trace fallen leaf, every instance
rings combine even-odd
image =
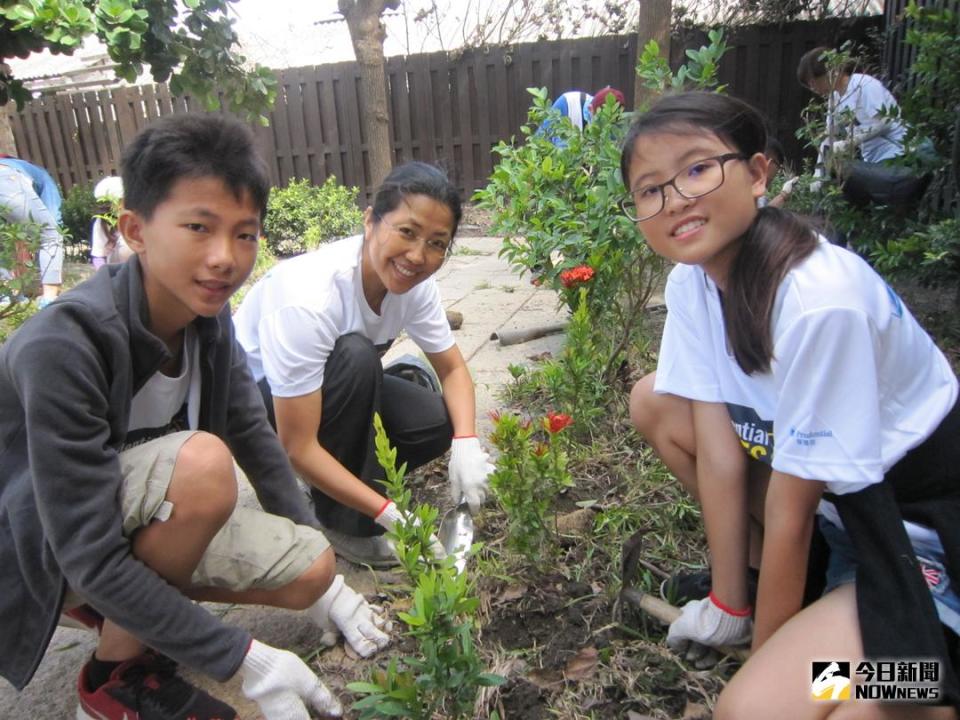
[[[549,351],[545,351],[540,353],[528,356],[527,355],[527,359],[536,362],[544,361],[552,357],[552,353]]]
[[[494,603],[496,605],[502,605],[519,599],[526,596],[528,589],[528,585],[510,585],[512,586],[507,586]]]
[[[563,682],[563,676],[559,671],[548,669],[538,669],[527,673],[526,677],[529,682],[539,688],[544,689],[555,686]]]
[[[599,657],[597,649],[593,646],[580,649],[567,663],[564,673],[564,677],[568,680],[576,681],[583,680],[593,675],[599,662]]]

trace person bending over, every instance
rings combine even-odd
[[[380,568],[397,563],[391,547],[382,534],[400,518],[397,509],[384,495],[383,472],[375,457],[373,415],[379,412],[400,462],[412,469],[441,456],[450,448],[449,477],[453,503],[466,501],[475,513],[484,501],[491,464],[476,435],[474,386],[466,364],[450,330],[434,276],[450,254],[461,215],[461,202],[456,190],[439,168],[415,161],[392,169],[365,212],[362,233],[278,264],[248,292],[236,314],[237,332],[282,442],[296,470],[311,485],[317,516],[338,553],[352,561]],[[402,330],[422,349],[438,378],[443,393],[384,371],[380,358]],[[434,555],[443,555],[442,548],[434,542]]]

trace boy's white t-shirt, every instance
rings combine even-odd
[[[425,353],[443,352],[455,344],[442,304],[439,290],[432,276],[402,294],[387,293],[378,315],[369,306],[363,292],[361,273],[362,235],[326,244],[317,250],[283,261],[270,270],[247,294],[234,317],[237,338],[247,354],[248,364],[257,382],[266,377],[273,395],[280,397],[298,397],[318,390],[323,386],[325,364],[338,338],[346,334],[357,333],[370,339],[383,353],[403,329]]]
[[[906,131],[905,125],[895,119],[881,117],[882,108],[898,108],[897,101],[880,81],[869,75],[855,73],[850,76],[846,90],[842,96],[837,92],[832,92],[830,120],[834,122],[841,122],[846,110],[852,112],[858,128],[870,129],[880,125],[884,125],[884,132],[861,143],[859,147],[862,159],[867,162],[876,163],[901,155],[903,151],[902,141]]]
[[[667,315],[654,390],[700,401],[725,403],[739,437],[750,455],[785,473],[826,483],[829,493],[851,493],[882,480],[886,471],[930,435],[957,400],[957,380],[947,360],[889,286],[858,255],[821,240],[815,251],[786,275],[779,288],[772,317],[774,356],[770,371],[749,376],[741,370],[727,344],[718,288],[699,266],[678,265],[670,274],[666,289]]]
[[[190,324],[184,331],[184,346],[179,370],[177,376],[169,376],[156,371],[132,398],[127,434],[123,450],[175,432],[197,428],[199,424],[200,391],[201,379],[198,342],[195,328]]]

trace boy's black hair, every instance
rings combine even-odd
[[[738,365],[747,374],[768,371],[774,354],[771,320],[778,287],[786,273],[815,250],[817,238],[808,225],[791,213],[771,207],[759,209],[754,221],[741,239],[740,248],[731,266],[724,295],[723,312],[725,328]],[[729,96],[710,92],[686,92],[663,97],[634,122],[627,134],[621,157],[621,171],[624,184],[629,192],[629,173],[636,144],[649,134],[662,133],[694,136],[711,133],[748,160],[767,148],[766,124],[761,114],[747,103]]]
[[[397,208],[407,195],[425,195],[447,206],[453,216],[453,225],[451,231],[451,238],[455,235],[462,216],[462,205],[460,196],[456,188],[440,168],[418,161],[411,161],[393,168],[381,185],[374,198],[372,210],[376,218],[382,218]]]
[[[174,184],[181,179],[211,177],[221,179],[238,200],[246,190],[259,213],[260,219],[264,219],[271,184],[267,167],[256,149],[252,132],[241,122],[228,116],[209,114],[183,114],[163,117],[138,133],[124,151],[121,165],[124,190],[124,206],[139,213],[149,220],[155,210],[169,195]]]
[[[777,138],[768,135],[764,153],[770,160],[781,166],[785,165],[785,151],[783,145]]]

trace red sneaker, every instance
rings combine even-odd
[[[175,663],[153,654],[145,654],[124,662],[113,671],[108,681],[94,692],[89,689],[86,664],[82,670],[78,680],[79,704],[75,720],[236,720],[237,714],[233,708],[190,684],[175,674]]]

